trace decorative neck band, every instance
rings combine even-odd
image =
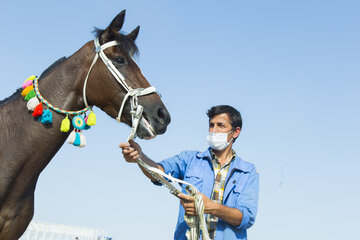
[[[83,109],[76,111],[72,111],[60,109],[61,108],[56,107],[50,103],[45,99],[44,99],[39,90],[38,81],[38,79],[40,78],[36,77],[35,78],[33,81],[34,88],[36,95],[40,100],[43,103],[51,109],[59,113],[65,114],[68,115],[80,115],[92,109],[90,108],[92,107],[88,106]]]
[[[27,79],[23,85],[23,90],[21,94],[27,102],[28,100],[27,106],[28,110],[33,112],[32,114],[36,120],[41,122],[46,125],[52,124],[53,120],[51,111],[49,109],[50,109],[61,114],[66,114],[66,117],[62,120],[60,128],[60,132],[68,132],[70,129],[70,121],[67,115],[75,115],[72,119],[72,123],[74,130],[70,134],[68,138],[69,143],[79,147],[83,147],[86,146],[86,141],[85,137],[82,133],[82,130],[90,129],[90,126],[96,125],[96,116],[93,112],[90,106],[78,111],[72,111],[64,110],[54,106],[50,103],[40,94],[38,82],[38,77],[34,75]],[[86,112],[90,110],[90,114],[84,118],[80,115],[86,115]],[[42,104],[46,105],[48,109],[43,109],[43,105]]]

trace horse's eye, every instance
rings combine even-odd
[[[114,59],[115,63],[119,65],[124,65],[125,63],[125,62],[124,58],[120,57],[118,57]]]

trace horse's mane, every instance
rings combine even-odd
[[[44,71],[42,73],[39,78],[39,81],[43,78],[47,76],[49,74],[59,65],[67,59],[65,56],[63,57],[62,57],[57,60],[52,64]]]
[[[113,40],[115,40],[119,42],[126,52],[130,54],[131,56],[140,54],[139,53],[139,51],[134,41],[129,38],[125,35],[121,33],[114,33],[114,39],[110,39]],[[101,29],[95,28],[93,32],[94,34],[95,32],[95,37],[98,37],[100,40],[100,37],[105,30]]]
[[[66,57],[63,57],[57,60],[52,64],[44,71],[42,73],[39,78],[39,81],[43,78],[45,77],[53,71],[58,65],[66,60]],[[1,101],[0,102],[0,108],[3,104],[4,105],[9,102],[10,102],[19,96],[23,89],[22,88],[18,88],[15,93]]]

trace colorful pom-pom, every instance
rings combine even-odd
[[[66,118],[62,120],[60,129],[62,133],[63,132],[68,132],[70,129],[70,119],[69,121],[68,116],[66,116]]]
[[[68,141],[69,144],[73,144],[75,142],[76,136],[76,132],[74,131],[72,131],[69,136],[67,141]]]
[[[27,89],[26,88],[33,85],[33,81],[31,80],[29,80],[25,82],[22,86],[23,89]]]
[[[29,77],[23,82],[32,81],[36,78],[36,75],[33,75]]]
[[[35,89],[33,89],[29,91],[27,95],[26,95],[24,99],[27,101],[36,96],[36,94],[34,90]]]
[[[32,85],[27,87],[21,92],[21,94],[24,98],[32,89],[33,91],[33,86]]]
[[[85,124],[85,122],[84,118],[79,115],[77,116],[76,116],[72,119],[72,123],[74,127],[74,128],[79,129],[80,129],[80,130],[84,128]]]
[[[50,110],[48,109],[47,109],[43,111],[41,116],[39,116],[38,121],[42,122],[44,124],[51,124],[52,122],[52,114]]]
[[[34,97],[30,99],[27,103],[27,109],[30,111],[34,111],[35,107],[39,104],[39,99],[38,101],[37,97]]]
[[[96,124],[96,116],[94,112],[92,111],[91,111],[87,118],[86,124],[89,126],[92,126]]]
[[[31,114],[35,117],[41,116],[43,112],[43,108],[41,103],[39,103],[35,108],[33,113]]]

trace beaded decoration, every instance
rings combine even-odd
[[[45,99],[44,99],[40,93],[38,83],[38,76],[33,75],[26,79],[22,86],[23,90],[21,94],[27,102],[27,107],[29,111],[33,112],[32,114],[37,121],[41,122],[45,125],[53,123],[52,114],[50,109],[61,114],[65,114],[67,116],[61,121],[60,132],[68,132],[70,129],[70,124],[69,115],[75,115],[72,120],[73,130],[70,134],[67,141],[75,146],[82,147],[86,146],[86,141],[85,137],[82,133],[82,130],[90,129],[90,126],[96,125],[96,116],[91,107],[89,106],[81,110],[75,111],[70,111],[61,109],[54,106]],[[90,110],[89,116],[86,116],[86,112]],[[43,109],[43,104],[46,105],[47,109]],[[84,119],[81,114],[85,115]]]

